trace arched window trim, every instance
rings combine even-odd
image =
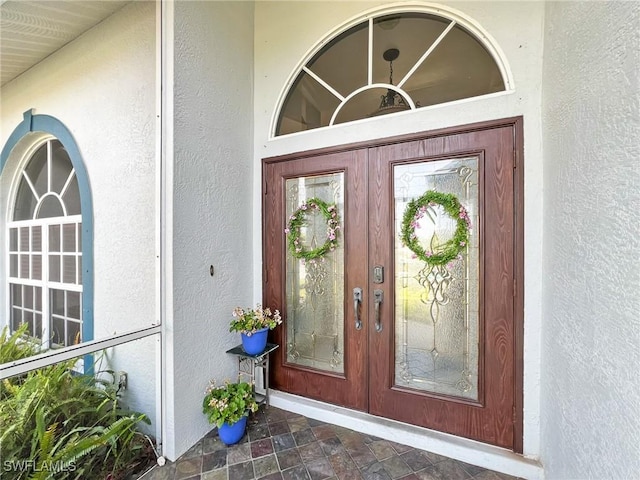
[[[9,137],[0,154],[0,173],[1,175],[13,149],[24,137],[32,133],[42,133],[43,137],[29,147],[27,151],[28,155],[24,155],[22,162],[26,162],[37,148],[45,142],[54,138],[59,140],[69,155],[76,177],[80,194],[82,225],[82,284],[83,288],[82,297],[82,338],[84,343],[94,339],[93,301],[94,295],[93,262],[93,212],[91,192],[87,173],[82,157],[73,136],[64,124],[54,117],[47,115],[34,115],[33,108],[23,113],[23,120],[14,130]],[[25,163],[21,163],[18,173],[23,171]]]
[[[377,7],[355,16],[331,30],[318,42],[306,52],[290,74],[280,93],[272,115],[269,136],[270,140],[280,137],[301,134],[309,131],[296,132],[280,136],[276,135],[278,119],[288,94],[300,72],[312,73],[306,65],[321,49],[339,35],[353,27],[367,21],[369,22],[369,64],[371,61],[371,27],[375,18],[396,13],[405,13],[412,12],[430,14],[452,21],[445,33],[457,24],[463,27],[481,43],[494,60],[501,74],[505,87],[505,91],[483,95],[482,97],[501,95],[515,90],[514,79],[505,54],[495,40],[480,24],[470,17],[455,9],[437,4],[396,4],[382,7]],[[411,110],[416,109],[410,97],[400,88],[412,72],[408,73],[402,81],[396,86],[385,83],[372,84],[370,64],[369,71],[368,85],[362,87],[344,97],[328,88],[341,102],[334,112],[330,124],[324,127],[320,127],[314,130],[324,129],[333,127],[335,118],[346,102],[358,93],[377,87],[391,88],[401,94],[411,105]],[[446,103],[453,104],[470,100],[466,98]],[[421,107],[426,110],[440,105]],[[356,123],[368,119],[355,120]],[[316,74],[311,75],[318,81]]]

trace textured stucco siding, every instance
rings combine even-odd
[[[639,4],[635,2],[560,2],[547,4],[543,86],[544,162],[544,257],[542,388],[542,459],[548,479],[621,479],[636,478],[640,469],[640,296],[639,242],[640,206],[640,172],[639,51],[640,41]]]
[[[239,342],[238,334],[229,333],[228,328],[234,306],[252,304],[252,265],[251,244],[253,232],[251,224],[253,192],[252,183],[253,174],[251,144],[252,133],[253,33],[253,4],[249,2],[176,2],[175,7],[175,39],[174,134],[175,138],[173,188],[173,313],[168,315],[167,328],[169,346],[168,395],[167,407],[169,412],[167,455],[172,459],[186,450],[211,428],[202,412],[201,403],[209,379],[223,380],[237,376],[237,360],[224,352]],[[215,275],[210,277],[209,266],[214,265]]]
[[[86,166],[94,208],[94,338],[98,339],[150,325],[157,321],[156,255],[155,246],[157,225],[155,135],[156,65],[155,2],[133,2],[1,88],[0,99],[2,109],[0,139],[2,146],[23,117],[23,112],[33,108],[36,115],[50,115],[62,122],[72,133]],[[129,372],[129,389],[124,396],[131,406],[148,414],[155,425],[156,391],[155,342],[140,341],[108,352],[111,368]],[[15,178],[20,155],[10,156],[1,178],[0,229],[3,233],[10,206],[6,202]],[[0,294],[0,318],[4,317],[6,296]],[[0,264],[6,261],[4,248]]]

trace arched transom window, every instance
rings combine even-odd
[[[280,107],[275,126],[276,136],[382,115],[493,93],[506,90],[507,77],[496,52],[491,49],[486,37],[482,39],[471,23],[430,13],[420,12],[399,12],[373,16],[349,28],[323,45],[303,64],[285,95]]]
[[[29,336],[41,339],[45,348],[66,346],[81,342],[82,322],[82,224],[80,195],[76,174],[66,150],[58,139],[50,139],[38,147],[30,157],[21,173],[11,219],[8,223],[9,251],[9,311],[11,329],[15,330],[23,323],[29,324]]]

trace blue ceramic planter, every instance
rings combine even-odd
[[[246,427],[247,420],[247,416],[245,415],[237,422],[233,424],[229,424],[225,423],[218,428],[218,432],[220,440],[227,445],[232,445],[238,443],[242,438],[244,434]]]
[[[249,336],[241,332],[242,344],[243,348],[246,353],[250,355],[256,355],[262,353],[266,348],[268,332],[269,328],[265,327]]]

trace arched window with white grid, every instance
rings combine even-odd
[[[53,348],[71,345],[82,342],[82,290],[82,221],[80,195],[77,177],[68,153],[60,141],[55,138],[50,138],[34,148],[21,172],[11,217],[7,223],[9,244],[8,255],[9,322],[12,330],[16,330],[22,322],[28,324],[30,336],[41,339],[45,348]]]
[[[426,4],[422,6],[414,5],[383,6],[354,18],[332,32],[314,46],[291,74],[279,99],[272,122],[272,136],[279,136],[386,115],[412,111],[467,99],[513,91],[513,81],[506,58],[495,41],[481,26],[461,12],[439,6]]]
[[[40,339],[46,349],[94,341],[93,300],[93,205],[90,184],[84,161],[74,137],[66,126],[57,118],[49,115],[37,114],[32,109],[24,112],[23,119],[9,136],[0,153],[0,204],[3,210],[0,234],[4,250],[0,263],[1,286],[0,299],[0,327],[7,325],[12,330],[22,323],[27,323],[31,337]]]

